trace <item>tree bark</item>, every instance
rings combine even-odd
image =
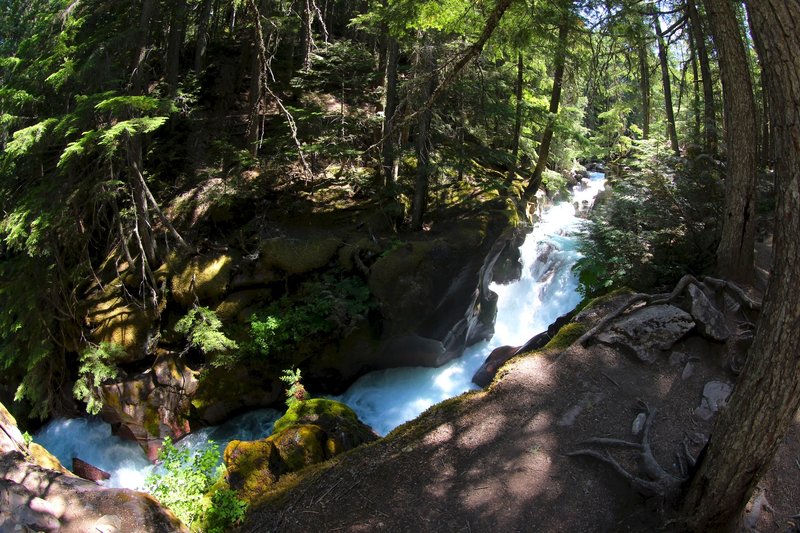
[[[566,60],[567,39],[569,34],[569,20],[565,13],[560,22],[554,69],[553,86],[550,102],[548,122],[544,131],[538,151],[538,159],[530,181],[523,194],[525,200],[530,201],[536,194],[541,184],[544,171],[546,167],[551,143],[554,131],[555,122],[559,107]]]
[[[204,0],[200,6],[199,19],[197,25],[197,31],[194,60],[194,68],[195,74],[198,78],[203,69],[204,65],[206,51],[209,40],[209,26],[213,4],[213,0]]]
[[[717,250],[717,269],[720,276],[748,284],[752,279],[754,264],[754,249],[756,226],[756,177],[757,135],[756,112],[753,89],[747,54],[740,32],[740,26],[732,3],[728,0],[704,0],[714,42],[718,52],[723,89],[725,137],[727,159],[726,196],[721,241]]]
[[[185,30],[187,6],[186,0],[177,0],[173,11],[169,29],[167,50],[166,67],[166,80],[170,97],[176,94],[179,80],[180,62],[180,55],[183,45]]]
[[[422,229],[423,218],[426,210],[431,170],[430,159],[431,146],[430,137],[430,130],[432,118],[432,111],[431,107],[424,107],[418,116],[416,138],[417,165],[414,194],[412,200],[412,210],[411,227],[413,231]],[[435,63],[433,52],[433,46],[427,35],[421,45],[419,56],[419,65],[423,76],[428,78],[423,81],[420,98],[420,102],[427,102],[436,86]]]
[[[675,120],[671,88],[670,75],[666,45],[658,16],[654,13],[654,27],[657,38],[658,53],[661,70],[663,91],[664,95],[667,124],[667,132],[671,148],[673,152],[676,156],[680,156],[680,152],[675,124]]]
[[[644,139],[649,139],[650,131],[651,91],[648,55],[649,57],[648,49],[643,36],[638,44],[639,78],[642,112],[642,135]]]
[[[704,101],[704,136],[706,153],[715,154],[717,149],[717,127],[713,84],[705,39],[705,33],[703,29],[701,19],[695,5],[694,0],[688,0],[686,4],[690,30],[697,54],[701,72]]]
[[[515,121],[512,142],[511,162],[507,179],[509,183],[513,180],[517,170],[522,122],[524,67],[524,59],[522,51],[518,52],[517,69],[517,76],[515,90],[515,102],[516,106],[515,113]]]
[[[797,214],[800,210],[800,34],[795,30],[800,24],[800,0],[749,0],[747,4],[758,51],[765,74],[775,148],[780,157],[776,159],[777,200],[774,242],[774,264],[762,314],[747,361],[727,407],[722,411],[683,501],[683,515],[689,516],[687,526],[696,531],[728,530],[737,520],[758,481],[766,471],[800,406],[800,339],[796,327],[800,319],[800,237],[797,232]]]
[[[386,83],[386,100],[384,108],[382,158],[382,171],[385,190],[393,191],[396,181],[395,148],[396,137],[395,126],[397,122],[398,101],[397,74],[399,47],[397,40],[391,36],[387,36]]]

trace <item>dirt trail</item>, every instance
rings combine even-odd
[[[639,495],[610,467],[590,457],[567,457],[566,453],[582,447],[581,442],[596,436],[638,441],[631,427],[644,405],[656,410],[651,432],[654,454],[664,468],[679,476],[677,455],[686,440],[693,455],[698,453],[712,423],[692,413],[700,404],[704,386],[710,381],[733,383],[735,377],[724,369],[723,347],[692,336],[649,366],[614,348],[601,345],[523,357],[511,363],[491,390],[444,402],[376,444],[345,455],[327,469],[310,477],[290,494],[280,509],[265,507],[252,513],[243,531],[253,531],[654,531],[661,524],[658,511],[664,500]],[[769,507],[757,506],[760,531],[791,531],[797,521],[789,518],[800,511],[800,466],[794,464],[800,457],[799,418],[764,483]],[[620,448],[610,452],[633,473],[640,473],[636,456]]]

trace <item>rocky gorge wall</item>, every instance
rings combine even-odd
[[[174,253],[152,276],[162,289],[155,305],[143,306],[132,296],[141,280],[130,274],[115,275],[86,296],[86,323],[93,342],[112,342],[124,349],[116,362],[121,371],[119,379],[101,386],[102,416],[123,436],[137,440],[152,459],[164,437],[178,438],[200,425],[217,424],[235,412],[282,403],[281,370],[298,366],[303,372],[304,381],[311,390],[337,394],[367,371],[402,366],[438,366],[461,354],[465,347],[492,335],[497,296],[488,289],[494,275],[513,277],[523,230],[517,207],[512,201],[498,198],[478,212],[470,212],[412,235],[373,233],[371,221],[349,220],[332,224],[311,218],[302,225],[279,227],[260,240],[254,253],[229,246],[181,257]],[[336,304],[330,311],[328,333],[298,339],[291,349],[259,356],[234,354],[235,364],[217,367],[195,350],[187,349],[187,340],[175,331],[175,323],[195,305],[212,309],[224,324],[226,332],[239,343],[239,354],[249,349],[248,322],[254,312],[312,289],[320,292],[306,297],[311,303],[317,298],[337,301],[336,289],[317,282],[328,275],[368,289],[369,311],[344,318]]]

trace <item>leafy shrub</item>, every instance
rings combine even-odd
[[[206,513],[205,528],[208,533],[223,533],[229,530],[231,525],[238,524],[243,521],[248,506],[247,502],[238,497],[236,492],[230,489],[220,489],[211,496],[211,505]]]
[[[209,493],[222,476],[225,466],[219,465],[220,457],[218,446],[212,441],[198,452],[193,452],[187,448],[177,448],[168,437],[164,442],[158,457],[161,462],[161,469],[152,473],[145,479],[145,488],[164,505],[174,512],[177,517],[195,531],[221,532],[229,530],[230,526],[241,521],[246,511],[247,504],[238,498],[234,491],[222,488],[215,491],[209,497]]]
[[[700,273],[712,264],[719,235],[719,209],[723,202],[719,180],[701,165],[684,161],[668,162],[653,152],[649,143],[637,142],[634,156],[626,160],[627,165],[608,177],[607,192],[591,212],[587,233],[581,238],[580,249],[584,256],[575,266],[580,282],[580,289],[585,297],[594,297],[611,289],[626,286],[636,290],[645,290],[673,285],[684,273]]]
[[[228,367],[236,362],[236,358],[229,355],[229,351],[238,349],[237,343],[226,336],[222,331],[222,324],[214,311],[206,307],[194,306],[175,326],[175,330],[187,336],[190,346],[200,349],[203,353],[212,357],[210,364],[215,367]]]
[[[307,282],[293,297],[285,296],[252,316],[250,322],[251,350],[263,356],[276,353],[285,353],[296,350],[301,343],[308,344],[310,340],[322,341],[337,336],[342,336],[360,320],[370,309],[370,291],[363,281],[354,277],[339,279],[329,275],[318,281]]]
[[[88,413],[95,415],[102,409],[103,403],[98,390],[104,381],[118,378],[119,371],[114,361],[124,356],[125,352],[123,348],[115,343],[102,342],[98,345],[90,348],[82,353],[80,357],[79,377],[73,388],[73,394],[76,399],[86,402],[86,409]]]

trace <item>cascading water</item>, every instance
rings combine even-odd
[[[520,249],[524,270],[520,279],[508,285],[491,285],[498,296],[498,311],[493,339],[469,347],[462,356],[439,368],[397,368],[370,373],[360,378],[343,395],[333,398],[348,404],[364,422],[383,435],[405,422],[414,418],[434,404],[474,388],[471,378],[491,350],[502,345],[520,345],[546,328],[558,317],[574,308],[580,300],[572,267],[580,256],[576,249],[578,233],[583,220],[576,216],[575,203],[580,207],[590,205],[598,192],[604,188],[603,174],[592,173],[589,184],[576,190],[572,201],[559,203],[546,209]],[[112,474],[106,486],[142,489],[147,475],[153,467],[136,444],[111,435],[111,427],[102,421],[91,419],[53,420],[36,434],[34,439],[54,454],[66,466],[71,466],[73,457],[78,457]],[[268,436],[280,413],[273,409],[262,409],[236,417],[219,426],[202,429],[182,439],[177,445],[199,450],[210,438],[223,449],[232,439],[255,440]]]
[[[98,419],[59,419],[50,422],[34,435],[34,440],[53,454],[67,467],[71,467],[73,457],[77,457],[111,474],[111,478],[103,484],[109,487],[143,489],[146,477],[154,468],[137,443],[112,435],[110,425]],[[273,424],[282,414],[274,409],[259,409],[233,418],[220,425],[201,429],[180,440],[176,446],[198,450],[208,445],[209,439],[218,445],[221,452],[231,440],[256,440],[271,435]]]
[[[333,398],[349,405],[363,421],[381,435],[385,435],[399,425],[416,417],[429,407],[446,399],[476,388],[470,380],[492,349],[504,345],[521,345],[538,333],[545,330],[558,317],[573,309],[581,301],[577,290],[578,282],[571,269],[580,256],[577,250],[577,236],[584,222],[576,214],[576,208],[588,208],[605,183],[603,174],[591,172],[589,184],[575,190],[572,201],[559,203],[546,209],[520,249],[523,266],[521,279],[506,285],[492,284],[491,289],[498,294],[498,310],[493,339],[469,347],[461,357],[437,368],[397,368],[373,372],[361,377],[343,395]]]

